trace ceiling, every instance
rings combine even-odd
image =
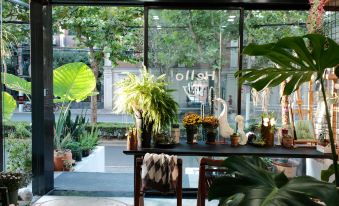
[[[242,7],[246,9],[277,9],[300,10],[308,10],[309,6],[308,0],[49,0],[54,4],[91,5],[107,5],[130,6],[154,6],[158,7],[189,8],[193,8],[197,7],[205,9],[215,8],[236,7]]]

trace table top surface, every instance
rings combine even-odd
[[[139,155],[141,156],[147,153],[163,153],[171,155],[188,156],[222,156],[245,155],[268,157],[279,157],[302,158],[312,158],[331,159],[333,155],[329,154],[325,154],[318,151],[314,148],[302,147],[290,149],[285,148],[281,146],[267,147],[256,147],[251,145],[247,145],[235,147],[231,147],[230,145],[222,145],[220,144],[216,145],[212,145],[198,142],[200,144],[191,144],[181,143],[172,148],[144,148],[136,150],[124,150],[123,153],[130,155]]]

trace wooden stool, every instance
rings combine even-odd
[[[136,191],[135,194],[134,198],[135,206],[144,206],[144,195],[145,191],[143,191],[141,185],[142,185],[141,174],[142,169],[141,168],[143,162],[143,158],[137,158],[136,161],[136,170],[135,177],[136,183],[135,181],[135,186],[134,190]],[[182,160],[178,158],[177,160],[178,174],[176,185],[175,193],[177,198],[177,206],[182,206]]]
[[[202,158],[200,162],[199,175],[198,189],[197,200],[197,206],[205,206],[205,200],[208,195],[208,191],[213,182],[215,178],[212,173],[225,173],[227,170],[227,168],[223,167],[222,164],[224,160],[215,160],[208,158]]]

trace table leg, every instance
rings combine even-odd
[[[136,189],[137,185],[137,176],[136,165],[137,167],[136,163],[136,159],[137,157],[138,156],[134,155],[134,205],[136,206],[138,205],[137,196],[137,187]]]
[[[301,162],[302,166],[302,169],[301,170],[302,176],[306,176],[306,158],[302,158]]]

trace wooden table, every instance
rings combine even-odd
[[[256,147],[249,145],[242,146],[236,147],[232,147],[229,145],[209,145],[201,142],[198,144],[190,144],[182,143],[177,145],[173,148],[164,149],[158,148],[146,148],[135,150],[124,150],[123,153],[127,155],[134,155],[134,170],[135,174],[136,158],[143,156],[147,153],[163,153],[171,155],[186,156],[216,156],[220,157],[239,156],[246,156],[273,157],[296,158],[309,158],[328,159],[332,159],[331,154],[324,154],[318,151],[314,148],[301,148],[287,149],[280,146],[270,147],[272,148],[260,147]],[[136,176],[134,175],[134,185],[136,180]]]
[[[270,147],[272,148],[260,147],[256,147],[249,145],[242,146],[236,147],[232,147],[229,145],[209,145],[204,143],[194,144],[190,144],[182,143],[177,145],[173,148],[166,149],[154,148],[146,148],[135,150],[124,150],[123,152],[128,155],[141,156],[145,155],[147,153],[163,153],[171,155],[186,156],[213,156],[226,157],[236,155],[247,155],[265,157],[275,157],[298,158],[311,158],[330,159],[332,158],[331,154],[324,154],[318,151],[314,148],[303,148],[287,149],[280,146]]]

